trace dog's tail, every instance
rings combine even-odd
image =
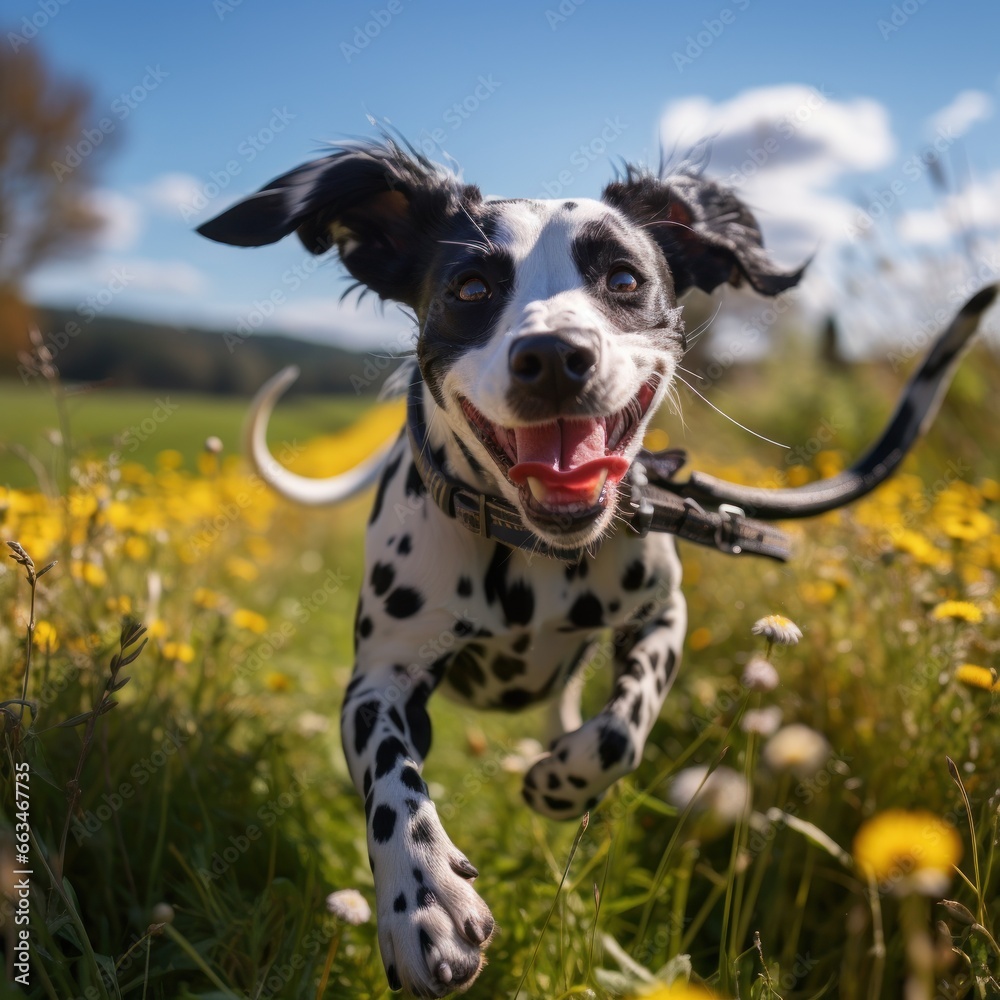
[[[252,401],[245,432],[246,451],[255,470],[268,485],[281,495],[299,504],[314,506],[339,503],[363,491],[376,481],[389,451],[395,439],[359,465],[336,476],[321,479],[301,476],[284,467],[271,453],[267,444],[267,425],[276,402],[299,376],[298,366],[288,366],[265,383]]]

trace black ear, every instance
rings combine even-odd
[[[692,286],[709,292],[726,281],[737,287],[745,278],[758,293],[774,296],[798,283],[806,266],[790,272],[779,270],[764,250],[760,230],[752,214],[731,190],[700,176],[681,174],[661,179],[628,166],[625,178],[607,185],[603,195],[605,202],[621,210],[650,233],[663,251],[673,276],[677,296]]]
[[[464,204],[469,205],[482,200],[477,187],[462,185],[455,176],[415,153],[411,155],[389,140],[385,144],[361,142],[343,146],[330,155],[294,169],[201,226],[196,231],[212,240],[239,246],[261,246],[273,243],[295,231],[310,253],[321,254],[335,246],[348,272],[380,296],[416,307],[422,274],[419,265],[428,257],[428,248],[442,224]]]

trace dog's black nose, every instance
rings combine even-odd
[[[514,385],[536,396],[543,396],[556,402],[576,397],[596,370],[597,350],[580,334],[534,334],[520,337],[512,345],[509,355],[509,368]]]

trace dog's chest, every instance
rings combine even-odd
[[[357,628],[359,662],[388,658],[405,666],[429,669],[442,676],[445,692],[479,707],[516,709],[553,694],[575,667],[592,639],[603,630],[651,617],[657,608],[669,602],[680,583],[680,568],[671,537],[662,535],[641,539],[622,531],[607,538],[597,556],[572,567],[549,557],[534,556],[473,535],[438,509],[422,490],[407,448],[401,446],[391,454],[368,534],[366,578],[360,595]]]

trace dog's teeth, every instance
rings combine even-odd
[[[596,504],[599,500],[607,480],[608,474],[608,470],[604,469],[601,473],[599,478],[595,484],[595,488],[592,497],[591,505]]]
[[[529,476],[527,479],[527,484],[532,495],[537,502],[544,504],[548,496],[548,489],[538,478]]]

